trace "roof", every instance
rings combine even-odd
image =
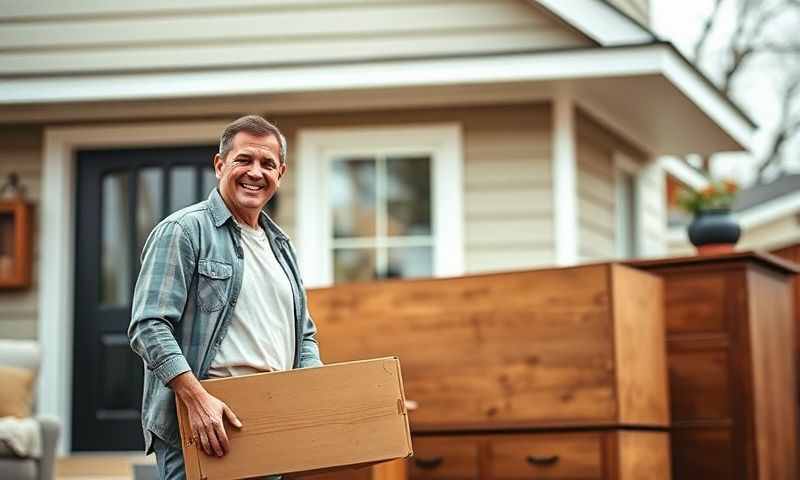
[[[762,184],[758,184],[746,189],[740,191],[733,206],[733,211],[740,212],[790,194],[800,193],[800,174],[784,175],[771,183]]]

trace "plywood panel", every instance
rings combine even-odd
[[[664,292],[663,281],[657,276],[621,266],[611,266],[613,292],[613,317],[615,324],[615,348],[619,414],[621,421],[630,424],[643,424],[669,426],[669,403],[666,355],[666,338],[663,305]]]

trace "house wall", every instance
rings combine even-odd
[[[366,112],[311,115],[287,115],[274,117],[290,143],[289,170],[281,187],[279,221],[292,236],[296,219],[295,180],[292,170],[295,152],[291,149],[297,132],[303,128],[420,125],[427,123],[460,123],[463,129],[464,159],[465,270],[469,273],[524,268],[553,264],[553,240],[551,170],[551,130],[550,107],[546,104],[526,104],[522,105]]]
[[[576,117],[577,154],[578,173],[579,259],[583,261],[596,261],[617,258],[616,223],[617,219],[616,192],[616,156],[621,155],[631,160],[638,169],[635,174],[637,194],[638,222],[636,235],[637,241],[637,256],[657,256],[666,252],[664,235],[666,226],[664,188],[664,174],[658,163],[649,159],[648,155],[613,133],[579,108]]]
[[[0,184],[4,184],[9,174],[15,171],[20,177],[20,183],[26,188],[26,197],[34,204],[33,225],[33,267],[32,288],[18,291],[0,291],[0,338],[32,339],[37,337],[36,325],[38,296],[37,292],[38,278],[38,216],[35,207],[40,196],[42,132],[40,127],[4,127],[0,132],[0,145],[4,146],[0,159]]]
[[[290,2],[271,0],[87,0],[79,2],[5,2],[0,15],[0,74],[42,74],[223,67],[250,65],[301,64],[376,58],[479,53],[526,49],[540,49],[589,44],[588,40],[524,0],[301,0]]]

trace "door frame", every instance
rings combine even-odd
[[[83,148],[107,148],[208,145],[216,143],[228,120],[196,122],[158,122],[58,127],[45,127],[42,157],[38,275],[39,279],[37,333],[42,353],[42,360],[37,391],[37,414],[58,417],[64,430],[59,439],[58,453],[62,455],[71,452],[73,332],[76,213],[76,151]]]

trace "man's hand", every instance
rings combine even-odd
[[[226,416],[228,420],[235,428],[241,428],[242,424],[231,409],[223,402],[208,393],[202,386],[192,372],[186,372],[174,378],[169,384],[186,406],[192,433],[193,433],[195,442],[199,441],[204,452],[209,456],[214,455],[221,457],[229,452],[230,447],[223,420]]]

